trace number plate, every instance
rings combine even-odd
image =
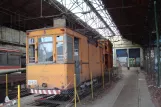
[[[28,85],[37,85],[37,80],[28,80]]]

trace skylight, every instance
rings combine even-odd
[[[120,35],[120,33],[112,19],[109,14],[107,10],[105,8],[104,10],[104,5],[101,0],[56,0],[70,11],[73,13],[79,18],[85,22],[91,27],[93,28],[103,36],[106,37],[111,36]],[[91,9],[91,8],[87,2],[91,4],[92,4],[92,5],[95,9],[97,12],[97,13]],[[98,18],[98,13],[101,16],[99,17]],[[100,19],[102,18],[104,21],[104,22]]]

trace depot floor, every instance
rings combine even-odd
[[[145,77],[142,71],[138,68],[132,68],[129,70],[126,69],[128,68],[122,68],[123,77],[108,94],[105,94],[101,97],[103,98],[96,99],[92,102],[94,103],[87,103],[79,105],[81,107],[154,107],[154,103],[153,105],[150,94],[148,90],[148,88],[146,82]],[[139,73],[138,75],[137,71],[138,69]]]
[[[152,102],[150,94],[148,90],[147,83],[146,85],[145,74],[144,76],[143,71],[139,70],[139,68],[130,68],[130,70],[127,70],[127,68],[122,68],[122,72],[123,76],[121,80],[117,82],[113,88],[107,93],[102,93],[102,96],[95,99],[91,102],[90,103],[86,102],[86,98],[81,100],[81,104],[77,103],[77,107],[155,107],[153,103]],[[21,107],[35,107],[33,106],[26,105],[26,103],[31,102],[34,97],[33,96],[31,97],[22,98],[21,102],[23,106]],[[136,72],[138,69],[139,73]],[[15,107],[17,106],[16,104]]]

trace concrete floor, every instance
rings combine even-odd
[[[124,67],[122,71],[123,75],[123,79],[116,84],[115,88],[110,91],[112,92],[110,92],[102,97],[103,98],[97,99],[91,104],[92,103],[88,104],[82,106],[84,107],[154,107],[154,105],[151,100],[150,94],[148,90],[144,74],[138,69],[140,68],[132,68],[129,70],[128,70],[125,68]],[[139,74],[135,71],[138,70],[139,70],[140,73]],[[82,107],[81,104],[80,107]]]
[[[139,70],[140,73],[139,74],[135,71],[139,68],[132,68],[129,70],[126,69],[128,68],[122,68],[123,78],[118,82],[114,88],[110,90],[111,91],[107,93],[103,93],[103,96],[100,97],[89,103],[82,104],[83,102],[83,100],[82,99],[81,104],[78,103],[77,102],[77,107],[154,107],[154,105],[151,100],[150,94],[149,94],[145,78],[144,74]],[[33,96],[27,96],[29,97],[22,98],[21,103],[23,106],[24,107],[35,107],[33,106],[27,105],[28,102],[32,102],[34,98]],[[15,107],[17,106],[16,104]]]

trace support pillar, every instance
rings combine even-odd
[[[127,48],[127,53],[128,55],[127,60],[128,66],[127,64],[128,68],[129,69],[130,69],[129,58],[129,48]]]
[[[158,72],[157,70],[158,75],[157,82],[157,86],[160,87],[160,53],[159,42],[159,38],[158,25],[157,17],[156,6],[156,1],[154,1],[154,8],[155,22],[156,31],[157,45],[157,60]]]

